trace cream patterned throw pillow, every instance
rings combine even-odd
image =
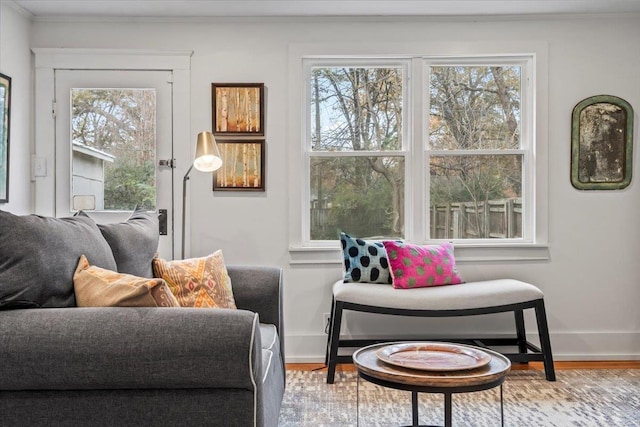
[[[164,279],[182,307],[213,308],[225,308],[236,309],[230,278],[223,260],[222,250],[218,251],[206,257],[181,260],[167,261],[157,258],[153,259],[153,266],[154,276]]]
[[[156,278],[150,279],[117,272],[90,265],[86,257],[82,255],[74,274],[73,281],[77,307],[179,307],[179,303],[173,295],[164,280]]]

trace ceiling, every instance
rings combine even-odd
[[[136,0],[132,1],[116,0],[1,0],[16,4],[36,18],[59,17],[148,18],[229,17],[356,16],[425,16],[567,14],[619,13],[640,13],[640,0],[321,0]]]

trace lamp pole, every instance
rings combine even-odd
[[[186,196],[187,182],[189,179],[189,175],[193,167],[192,163],[184,176],[183,180],[182,197],[182,232],[181,259],[184,259],[185,254],[186,230]]]
[[[198,134],[196,148],[195,158],[188,169],[183,179],[182,204],[182,232],[181,259],[184,259],[185,254],[186,234],[186,191],[190,173],[194,167],[198,170],[205,172],[212,172],[220,168],[222,164],[222,160],[214,137],[212,133],[207,131],[203,131]]]

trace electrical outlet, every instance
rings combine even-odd
[[[329,333],[330,319],[330,313],[323,313],[322,316],[322,330],[327,334]]]

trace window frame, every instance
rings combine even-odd
[[[425,60],[443,62],[465,58],[470,62],[489,57],[505,60],[527,57],[531,60],[527,74],[532,108],[527,112],[531,117],[530,129],[521,130],[530,134],[530,167],[524,179],[528,179],[531,205],[527,215],[534,221],[527,239],[496,239],[491,241],[464,239],[456,241],[456,259],[461,262],[536,261],[549,260],[548,231],[548,124],[548,43],[534,41],[515,41],[511,42],[480,42],[432,43],[426,42],[373,44],[369,43],[347,44],[305,43],[289,45],[290,92],[289,133],[290,152],[289,163],[290,208],[289,212],[290,264],[341,264],[341,249],[338,241],[310,241],[308,231],[308,213],[309,171],[305,161],[306,132],[308,128],[307,103],[310,94],[304,68],[310,60],[322,60],[325,64],[335,60],[349,59],[353,65],[356,60],[407,60],[411,61],[407,101],[412,103],[413,112],[406,119],[405,130],[410,136],[404,141],[419,145],[408,155],[405,186],[411,180],[421,182],[424,189],[429,183],[426,168],[415,166],[427,160],[425,139],[429,105],[424,101],[428,95],[428,87],[424,81],[425,75],[416,78]],[[418,193],[418,184],[406,190],[406,208],[405,239],[422,244],[441,241],[426,239],[429,224],[427,195]],[[410,99],[413,94],[421,100]],[[397,52],[408,52],[404,56]]]
[[[410,96],[410,92],[405,83],[410,80],[411,64],[408,59],[380,58],[318,58],[304,58],[303,63],[303,71],[305,86],[303,101],[305,108],[303,131],[303,161],[304,175],[302,219],[302,234],[305,246],[325,246],[334,244],[334,240],[311,240],[310,219],[309,207],[311,200],[310,169],[312,157],[326,157],[400,157],[404,158],[405,178],[405,198],[409,187],[406,177],[408,172],[411,168],[410,131],[410,118],[405,107]],[[311,133],[312,129],[310,109],[311,101],[311,93],[310,80],[312,68],[344,67],[399,68],[403,69],[403,89],[402,130],[401,135],[402,147],[398,150],[374,151],[357,150],[346,151],[313,151]],[[406,230],[409,223],[410,213],[405,207],[404,219],[405,229],[405,239],[407,234]]]
[[[533,191],[533,184],[535,180],[534,149],[535,151],[534,118],[533,114],[535,97],[533,93],[535,88],[531,81],[534,59],[533,55],[515,55],[511,56],[497,55],[488,56],[436,58],[423,56],[424,72],[424,87],[427,88],[430,77],[430,68],[434,66],[477,66],[481,67],[498,66],[520,66],[521,71],[520,90],[520,149],[506,149],[432,150],[429,146],[429,126],[430,96],[425,88],[424,101],[425,110],[422,140],[424,153],[425,171],[429,170],[429,160],[431,156],[490,156],[522,155],[522,192],[521,197],[523,201],[522,230],[523,238],[497,239],[436,239],[429,235],[430,213],[429,200],[425,200],[425,233],[421,237],[423,242],[434,243],[445,241],[452,241],[456,246],[477,244],[489,246],[517,244],[534,244],[536,219],[535,212],[536,197]],[[426,198],[430,196],[430,174],[426,172],[426,181],[424,186]]]

